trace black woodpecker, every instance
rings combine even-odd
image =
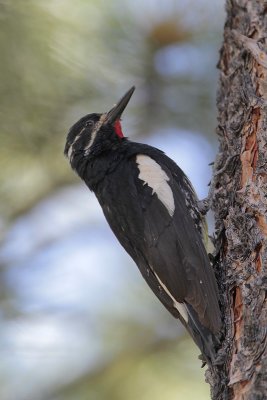
[[[202,358],[210,364],[216,361],[216,344],[221,325],[221,321],[216,280],[205,247],[207,237],[205,220],[198,206],[198,200],[190,181],[179,167],[161,151],[148,145],[130,141],[123,135],[120,120],[121,116],[135,89],[133,86],[110,111],[102,114],[94,113],[86,115],[73,125],[68,134],[64,153],[69,159],[71,166],[85,183],[95,194],[102,208],[107,221],[118,240],[137,265],[143,277],[157,297],[175,318],[179,318],[190,334],[202,353]]]

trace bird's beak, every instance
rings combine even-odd
[[[134,85],[133,87],[126,92],[126,93],[119,101],[106,115],[106,117],[104,123],[107,123],[114,124],[116,120],[118,120],[121,116],[129,101],[135,89]]]

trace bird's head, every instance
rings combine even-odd
[[[119,101],[110,111],[100,114],[95,113],[86,115],[74,124],[68,133],[64,153],[69,159],[71,164],[76,156],[83,157],[87,157],[92,154],[96,154],[109,147],[115,142],[121,141],[124,137],[122,131],[120,121],[121,116],[129,101],[136,87],[132,87]]]

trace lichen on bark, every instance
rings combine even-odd
[[[213,400],[228,399],[236,399],[252,400],[267,399],[267,304],[266,300],[267,278],[267,61],[267,2],[258,0],[228,0],[226,4],[226,20],[224,32],[224,39],[219,59],[220,78],[217,98],[218,110],[218,123],[217,132],[219,140],[219,152],[215,161],[213,183],[214,191],[212,204],[215,215],[216,237],[216,272],[219,286],[224,326],[220,355],[223,361],[221,365],[216,366],[206,375],[211,385],[211,392]]]

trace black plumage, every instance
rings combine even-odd
[[[133,87],[110,112],[103,114],[90,114],[84,117],[71,128],[67,138],[65,153],[69,158],[72,167],[95,194],[102,208],[107,221],[120,243],[136,263],[142,275],[155,294],[174,317],[180,318],[199,347],[206,361],[214,362],[216,355],[215,349],[216,337],[220,330],[221,322],[216,281],[204,244],[205,240],[205,220],[198,209],[196,196],[189,181],[181,169],[161,151],[148,145],[132,142],[122,135],[119,119],[133,92]]]

